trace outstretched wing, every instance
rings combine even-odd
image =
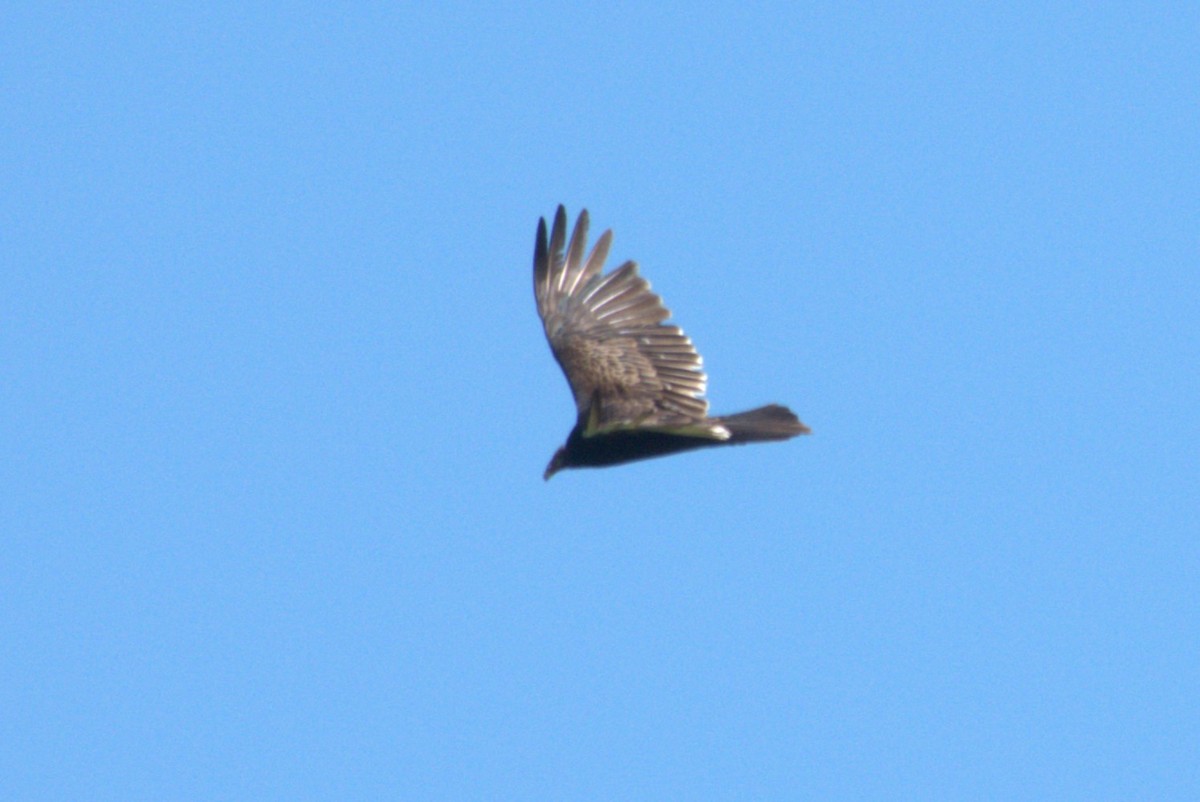
[[[683,426],[705,420],[708,409],[702,360],[680,328],[662,323],[670,314],[644,278],[638,275],[637,265],[631,260],[605,275],[600,274],[612,241],[611,231],[605,231],[588,256],[584,257],[589,220],[586,209],[579,214],[570,242],[566,244],[566,210],[559,205],[548,243],[545,219],[539,221],[534,260],[534,287],[539,311],[549,344],[571,387],[580,416],[587,415],[589,431],[636,427]]]

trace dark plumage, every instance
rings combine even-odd
[[[732,415],[709,417],[701,359],[680,327],[662,324],[670,314],[631,260],[605,275],[601,272],[612,241],[612,231],[605,231],[585,259],[588,211],[581,211],[568,245],[566,241],[567,213],[560,204],[548,239],[545,218],[539,220],[534,259],[534,286],[538,309],[554,356],[564,371],[577,405],[577,420],[564,445],[555,453],[543,476],[547,479],[563,468],[607,466],[704,447],[786,439],[811,431],[788,408],[774,404]]]

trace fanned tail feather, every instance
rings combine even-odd
[[[759,408],[736,414],[723,416],[718,419],[730,432],[730,437],[726,442],[731,444],[761,441],[786,440],[801,434],[807,434],[811,431],[789,408],[776,404],[771,404]]]

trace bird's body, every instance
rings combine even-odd
[[[601,273],[611,242],[611,231],[605,231],[585,260],[588,212],[582,211],[567,246],[565,208],[559,206],[548,242],[545,220],[539,222],[534,261],[535,297],[551,349],[567,378],[577,405],[577,423],[546,469],[545,479],[564,468],[607,466],[710,446],[785,439],[810,431],[787,407],[772,405],[725,417],[709,417],[702,363],[691,342],[678,327],[663,324],[670,314],[640,275],[635,262],[627,262],[607,274]]]

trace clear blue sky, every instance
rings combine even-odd
[[[213,8],[10,6],[0,29],[0,365],[0,521],[0,796],[6,800],[323,799],[1200,799],[1200,14],[1194,5],[933,4],[910,10],[869,4],[377,4],[321,8],[252,3]],[[535,225],[561,202],[616,232],[612,261],[635,258],[704,356],[714,412],[786,402],[815,430],[812,438],[540,478],[573,421],[573,403],[536,320],[529,273]]]

